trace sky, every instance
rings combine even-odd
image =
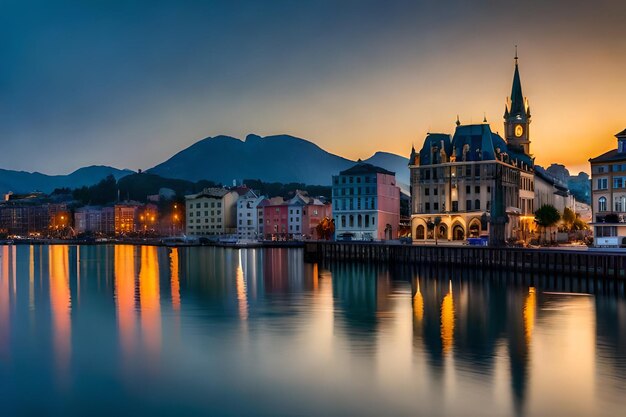
[[[587,160],[617,146],[614,134],[626,128],[626,36],[623,29],[626,6],[625,0],[423,1],[317,0],[251,1],[69,0],[0,0],[0,168],[63,174],[87,165],[100,164],[133,169],[149,169],[200,139],[223,134],[241,138],[252,132],[261,135],[288,134],[310,140],[328,151],[354,159],[368,157],[380,150],[408,156],[412,144],[419,148],[428,132],[453,133],[457,113],[462,123],[479,123],[485,115],[493,130],[502,132],[505,99],[510,95],[517,44],[522,86],[532,111],[531,150],[538,164],[563,163],[572,171],[589,170]]]

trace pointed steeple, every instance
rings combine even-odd
[[[520,78],[518,64],[517,47],[516,45],[515,63],[515,67],[510,103],[509,116],[519,116],[523,117],[526,116],[526,111],[524,99],[522,92],[521,82]]]
[[[409,164],[409,166],[415,164],[416,152],[415,147],[414,149],[414,144],[412,144],[411,154],[410,154],[408,166]]]
[[[460,126],[460,124],[461,124],[459,119],[459,115],[457,113],[456,126]]]

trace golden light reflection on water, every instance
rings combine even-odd
[[[172,248],[169,256],[170,258],[170,281],[171,291],[172,309],[179,312],[181,303],[180,296],[180,288],[179,265],[179,257],[178,248]]]
[[[529,292],[526,298],[524,305],[524,309],[523,313],[526,344],[530,346],[533,331],[535,323],[536,305],[536,293],[534,287],[530,287]]]
[[[161,344],[161,323],[160,300],[158,259],[157,247],[151,246],[141,246],[141,263],[139,275],[140,304],[141,312],[141,327],[143,339],[147,349],[153,356],[159,353]]]
[[[239,309],[239,316],[241,320],[247,320],[249,312],[248,311],[248,306],[246,286],[242,263],[242,250],[238,250],[238,263],[236,269],[236,285],[237,297]]]
[[[452,288],[452,284],[450,280],[449,289],[441,304],[441,336],[443,353],[446,354],[452,350],[454,339],[455,314]]]
[[[415,323],[418,324],[422,323],[424,315],[424,301],[420,286],[419,279],[417,282],[417,289],[415,294],[413,298],[413,311]]]
[[[49,266],[50,296],[53,330],[53,340],[56,362],[58,368],[61,373],[66,373],[69,367],[71,352],[71,298],[69,278],[69,248],[65,245],[51,245],[49,248]]]
[[[10,279],[9,270],[10,254],[8,246],[2,246],[2,249],[0,253],[1,258],[0,275],[0,357],[4,360],[8,359],[10,352]]]
[[[117,315],[117,322],[121,348],[124,355],[129,356],[132,352],[135,346],[134,340],[135,340],[136,313],[135,308],[135,276],[134,247],[125,245],[116,245],[114,248],[114,279]]]

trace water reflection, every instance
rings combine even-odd
[[[26,375],[38,375],[40,385],[15,384],[13,395],[0,398],[0,405],[19,412],[27,404],[25,398],[36,396],[47,408],[63,402],[65,415],[85,415],[84,404],[104,404],[109,415],[139,410],[165,415],[215,414],[248,415],[304,414],[311,415],[612,415],[621,408],[626,388],[626,306],[623,283],[544,275],[523,275],[505,272],[344,264],[304,264],[301,250],[240,250],[209,248],[118,247],[0,246],[0,386]],[[60,378],[65,381],[66,391],[50,395]],[[109,393],[105,402],[99,392]],[[244,397],[250,401],[232,401]]]
[[[70,363],[71,347],[71,332],[72,328],[71,319],[70,271],[69,270],[69,254],[67,246],[56,245],[49,247],[49,267],[50,303],[52,316],[53,330],[53,343],[55,354],[55,362],[60,374],[62,378],[67,378]]]

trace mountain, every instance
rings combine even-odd
[[[219,136],[203,139],[178,153],[171,158],[147,171],[165,177],[196,181],[204,179],[229,184],[234,180],[258,179],[268,182],[299,182],[311,185],[330,185],[332,175],[350,167],[356,162],[333,154],[306,140],[288,135],[279,135],[263,137],[251,134],[244,141],[228,136]],[[378,152],[365,161],[395,172],[399,182],[408,183],[409,174],[407,166],[408,159],[393,154]]]
[[[15,171],[0,169],[0,193],[6,193],[10,191],[17,193],[25,193],[35,191],[41,191],[45,193],[50,193],[56,188],[61,188],[65,187],[72,188],[95,184],[109,175],[113,175],[117,179],[121,178],[132,173],[130,170],[121,170],[116,168],[105,166],[89,166],[77,170],[67,175],[48,175],[36,172]]]
[[[396,173],[397,181],[405,184],[409,184],[409,179],[408,158],[400,156],[399,155],[386,152],[381,152],[379,151],[369,158],[363,161],[373,165],[381,167]]]

